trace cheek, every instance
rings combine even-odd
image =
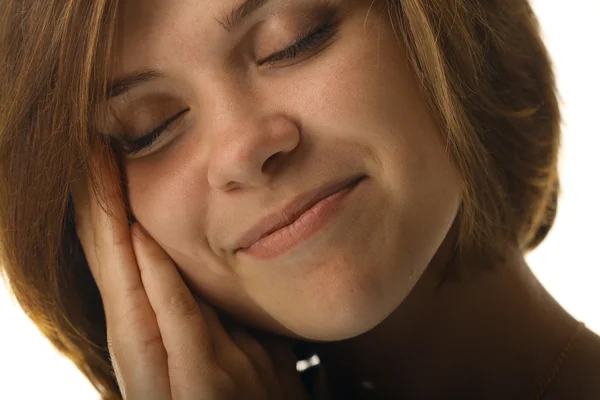
[[[385,229],[381,229],[387,236],[378,237],[378,244],[393,236],[398,244],[392,247],[396,253],[387,255],[400,261],[406,268],[400,268],[399,281],[413,275],[416,279],[427,265],[441,244],[457,214],[461,199],[461,178],[449,155],[445,150],[446,144],[440,129],[423,99],[420,89],[401,47],[396,41],[391,31],[382,28],[379,35],[356,40],[356,47],[351,46],[347,56],[330,65],[331,70],[322,72],[322,84],[313,92],[318,93],[314,106],[339,133],[371,150],[373,158],[369,164],[370,172],[379,183],[383,195],[393,203],[389,211]]]
[[[300,110],[302,118],[322,138],[334,137],[365,148],[394,153],[389,156],[403,159],[402,148],[409,144],[404,136],[417,135],[423,121],[430,127],[429,115],[420,104],[420,95],[400,45],[396,41],[391,30],[383,26],[363,31],[363,20],[359,18],[358,26],[348,27],[349,31],[354,32],[352,36],[343,38],[338,47],[333,46],[330,54],[325,54],[322,61],[310,67],[306,73],[294,77],[294,85],[284,85],[278,97],[282,104],[288,104],[291,109]],[[414,149],[409,149],[408,153],[412,156]]]
[[[182,163],[180,157],[165,157],[165,159],[149,160],[138,160],[126,167],[126,173],[128,184],[128,199],[134,216],[158,242],[168,247],[179,248],[189,240],[193,240],[203,234],[202,230],[204,225],[204,206],[202,193],[206,191],[198,174],[194,173],[190,163]]]
[[[329,56],[324,56],[324,61],[304,77],[302,83],[298,86],[300,91],[296,97],[303,102],[297,107],[311,117],[320,118],[327,125],[336,126],[339,131],[341,126],[348,133],[357,131],[356,126],[365,128],[365,121],[361,119],[366,118],[370,121],[377,121],[382,99],[382,90],[385,84],[379,77],[380,73],[375,65],[374,55],[367,38],[358,37],[356,43],[350,44],[340,43],[340,50]],[[344,40],[351,42],[350,38]]]

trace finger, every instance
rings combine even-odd
[[[94,246],[97,258],[93,272],[102,293],[105,292],[107,299],[121,301],[120,297],[129,292],[136,292],[143,287],[136,264],[130,238],[130,232],[127,221],[127,216],[119,180],[114,176],[110,166],[113,162],[111,156],[95,151],[91,155],[97,179],[98,186],[96,191],[91,185],[91,180],[88,184],[89,210],[94,232]]]
[[[93,234],[85,236],[94,238],[82,244],[87,257],[96,257],[89,263],[102,296],[109,334],[114,355],[113,362],[118,366],[124,393],[133,398],[164,399],[170,398],[170,389],[167,366],[167,355],[161,340],[161,336],[155,316],[144,289],[131,243],[130,234],[120,187],[110,175],[110,159],[98,153],[92,153],[101,191],[105,200],[105,207],[102,207],[96,194],[88,185],[88,194],[90,202],[89,211]]]
[[[269,374],[272,363],[268,352],[262,344],[262,343],[246,329],[236,328],[229,332],[230,337],[237,347],[241,349],[245,353],[252,363],[257,371],[264,375],[266,374],[268,379],[275,377],[270,375]]]
[[[107,340],[114,372],[123,398],[128,399],[171,400],[171,392],[167,366],[167,357],[159,334],[153,337],[148,336],[143,339],[136,338],[134,332],[139,331],[133,322],[128,336],[113,333],[109,328]]]
[[[231,339],[229,332],[227,321],[223,319],[223,314],[218,312],[216,309],[201,297],[192,293],[196,303],[200,309],[213,341],[213,346],[216,358],[220,359],[222,355],[225,351],[229,351],[231,347],[235,347],[235,343]]]
[[[76,233],[83,247],[87,247],[93,254],[90,254],[87,260],[89,265],[91,259],[95,262],[96,259],[94,246],[85,246],[84,243],[93,243],[93,227],[91,219],[90,204],[87,179],[82,172],[78,172],[71,183],[70,188],[71,197],[73,204]]]
[[[276,378],[271,366],[269,355],[259,342],[253,336],[249,329],[229,315],[214,308],[198,296],[194,296],[204,315],[214,341],[215,355],[218,362],[223,368],[235,374],[236,370],[248,383],[259,382],[263,388],[272,388]],[[274,395],[268,398],[277,398],[282,397]]]
[[[262,387],[270,389],[269,398],[282,398],[281,394],[276,392],[277,386],[272,383],[278,382],[269,354],[259,341],[246,329],[234,328],[228,332],[237,349],[239,349],[240,354],[232,354],[230,359],[243,365],[240,360],[245,361],[251,365],[255,375],[248,376],[249,380],[254,379],[261,383]],[[241,354],[242,358],[239,358]]]
[[[216,372],[217,364],[215,346],[215,341],[223,340],[226,335],[224,331],[211,330],[206,317],[210,312],[206,308],[202,311],[196,300],[180,275],[175,264],[166,253],[144,230],[139,223],[133,223],[132,228],[132,242],[140,270],[142,280],[150,303],[153,308],[166,352],[172,393],[174,398],[207,395],[201,391],[208,389],[210,382],[200,382],[199,377],[210,379],[212,373]],[[185,390],[185,394],[179,392]]]

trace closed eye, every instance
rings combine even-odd
[[[134,155],[151,146],[160,138],[163,133],[171,127],[173,123],[190,110],[190,108],[186,108],[170,117],[150,132],[137,139],[133,140],[121,138],[119,141],[122,150],[124,154],[129,156]]]
[[[279,61],[287,60],[295,58],[313,49],[322,44],[336,34],[339,28],[340,22],[332,17],[324,23],[317,26],[311,30],[304,36],[285,49],[274,54],[259,62],[260,65],[267,64],[272,65]]]
[[[309,51],[314,49],[323,44],[338,32],[341,20],[336,17],[335,11],[332,10],[326,21],[310,29],[308,33],[283,50],[275,53],[258,63],[261,65],[273,65],[279,61],[290,60],[298,57]],[[179,118],[189,111],[188,107],[167,119],[150,132],[134,140],[124,139],[119,140],[123,153],[128,156],[135,155],[154,145],[165,132],[170,129],[172,124],[176,122]]]

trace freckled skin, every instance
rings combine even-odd
[[[159,68],[165,76],[134,89],[126,97],[114,101],[120,108],[147,92],[163,93],[175,113],[181,108],[191,108],[163,145],[125,163],[129,202],[137,219],[174,260],[193,291],[245,323],[282,334],[316,340],[336,340],[354,337],[375,327],[403,302],[446,237],[460,204],[460,179],[445,150],[444,138],[421,97],[419,89],[383,10],[369,1],[335,1],[341,21],[335,36],[296,59],[259,67],[255,61],[288,46],[295,35],[320,18],[294,18],[295,14],[319,4],[319,0],[273,2],[253,16],[246,26],[230,37],[214,20],[237,1],[182,0],[128,1],[123,11],[123,25],[118,34],[115,76],[146,68]],[[358,173],[369,177],[352,193],[339,216],[314,237],[270,262],[233,252],[235,242],[262,217],[282,207],[298,195],[329,182],[349,178]]]

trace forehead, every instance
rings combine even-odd
[[[149,67],[146,62],[161,63],[169,60],[176,56],[192,56],[197,59],[205,58],[212,52],[226,50],[224,47],[236,36],[237,31],[228,32],[226,28],[227,24],[236,20],[235,16],[247,15],[248,19],[258,20],[272,14],[286,5],[310,3],[314,3],[319,0],[127,0],[121,3],[119,14],[119,22],[116,33],[115,51],[117,55],[115,69],[132,68],[143,66]]]

